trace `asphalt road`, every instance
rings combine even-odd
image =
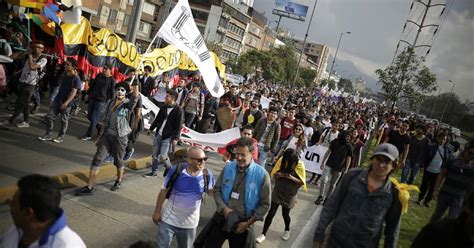
[[[110,191],[113,182],[106,182],[97,186],[94,196],[77,197],[73,195],[73,189],[66,189],[62,191],[62,206],[67,214],[69,226],[78,233],[89,247],[127,247],[139,240],[152,241],[156,239],[157,228],[151,219],[157,197],[163,178],[149,179],[141,177],[149,170],[136,171],[127,169],[122,189],[114,192]],[[0,187],[15,184],[19,177],[33,173],[39,173],[52,176],[74,171],[87,169],[96,149],[93,142],[80,140],[77,138],[85,133],[88,123],[84,115],[79,115],[71,118],[69,128],[64,142],[60,144],[38,141],[37,137],[44,134],[45,126],[41,121],[45,118],[40,115],[31,115],[30,128],[6,130],[0,130]],[[283,242],[280,238],[285,228],[279,209],[267,234],[267,240],[257,247],[311,247],[312,241],[312,236],[320,211],[313,203],[319,190],[314,186],[309,186],[309,190],[306,194],[301,189],[298,196],[298,202],[292,212],[291,239]],[[152,136],[141,135],[133,158],[141,158],[151,155]],[[213,198],[208,198],[201,208],[201,217],[198,233],[211,217],[215,210],[215,204]],[[0,233],[4,233],[12,223],[8,206],[0,203]],[[223,163],[217,154],[207,154],[211,157],[206,164],[217,177],[222,169]],[[6,109],[7,103],[3,102],[0,105],[0,121],[6,120],[10,114]],[[262,230],[263,222],[257,222],[255,230],[258,235]],[[55,131],[59,126],[59,121],[56,121]],[[43,107],[40,112],[46,112],[47,108]],[[173,247],[177,247],[174,242]]]

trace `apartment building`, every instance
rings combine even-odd
[[[244,44],[243,51],[244,52],[248,51],[252,49],[262,50],[263,43],[265,38],[265,29],[267,22],[267,18],[261,13],[252,8],[249,8],[248,11],[249,16],[251,16],[251,20],[248,26],[248,30]]]
[[[326,45],[309,42],[306,43],[304,49],[302,49],[303,41],[294,39],[295,45],[298,50],[303,50],[303,52],[307,57],[311,64],[313,64],[318,72],[315,81],[318,85],[323,78],[324,80],[323,73],[327,67],[329,52],[329,47]]]

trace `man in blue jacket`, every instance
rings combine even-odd
[[[262,221],[270,206],[270,196],[271,184],[270,177],[264,168],[253,161],[253,150],[255,149],[251,138],[240,138],[236,144],[236,159],[225,166],[216,183],[214,188],[215,192],[215,199],[217,207],[216,212],[211,220],[211,226],[203,247],[221,247],[225,240],[228,240],[230,247],[255,247],[256,243],[252,226],[257,220]]]

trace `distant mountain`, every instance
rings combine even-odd
[[[345,60],[336,59],[334,68],[333,69],[337,74],[343,76],[341,77],[353,80],[358,78],[362,78],[366,83],[367,87],[371,89],[373,92],[377,92],[381,90],[381,86],[377,84],[377,79],[360,71],[351,61]],[[334,59],[330,56],[329,55],[328,61],[328,65],[327,70],[329,71],[331,67],[332,59]]]

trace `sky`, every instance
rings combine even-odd
[[[417,22],[421,21],[424,8],[422,4],[416,2],[410,12],[411,0],[318,0],[308,36],[309,41],[330,46],[330,56],[334,56],[340,34],[348,31],[352,33],[343,35],[337,56],[337,60],[345,60],[353,62],[358,70],[376,79],[375,69],[385,68],[392,62],[398,41],[403,38],[413,44],[417,29],[412,24],[408,24],[402,36],[403,27],[407,19]],[[431,52],[427,55],[425,64],[437,77],[437,83],[441,93],[449,92],[453,84],[449,80],[455,84],[454,91],[462,101],[468,100],[474,102],[474,38],[474,0],[450,0],[445,13],[439,18],[443,7],[434,7],[430,8],[424,24],[441,24],[437,34],[433,36],[434,27],[423,28],[417,40],[417,45],[432,44]],[[294,0],[293,2],[309,6],[305,23],[283,17],[279,27],[285,28],[300,38],[304,37],[315,0]],[[269,21],[270,26],[275,27],[278,17],[271,14],[274,4],[274,0],[255,0],[253,8],[260,12],[264,12]],[[420,47],[415,50],[421,57],[426,54],[427,48]],[[432,4],[443,4],[449,0],[432,0]],[[328,60],[328,71],[331,64]],[[429,0],[423,0],[426,4]],[[400,49],[404,46],[402,42]]]

